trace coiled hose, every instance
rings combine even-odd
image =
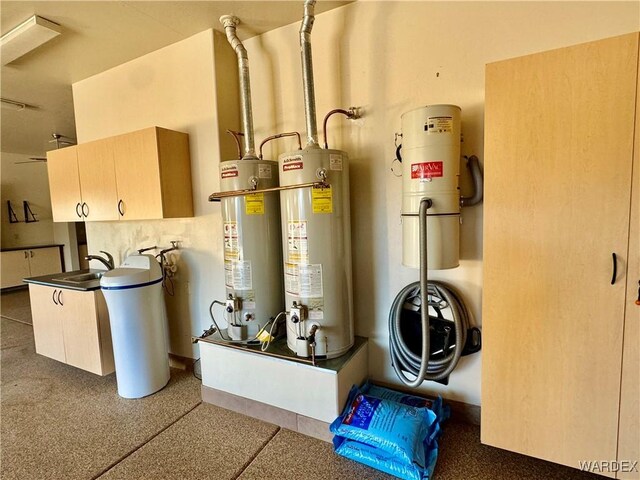
[[[432,201],[428,198],[423,198],[420,203],[419,215],[420,249],[420,281],[412,283],[403,288],[393,301],[389,316],[389,340],[392,365],[397,375],[404,384],[411,388],[415,388],[421,385],[424,380],[439,381],[447,377],[457,365],[460,358],[466,342],[467,330],[469,326],[469,313],[457,292],[450,286],[441,282],[428,281],[427,244],[427,210],[432,206]],[[443,358],[431,360],[429,322],[429,295],[442,299],[451,308],[455,330],[455,346],[452,352],[446,354]],[[404,303],[416,296],[420,296],[420,307],[422,334],[422,347],[420,357],[411,351],[402,337],[400,325]],[[415,376],[414,380],[408,379],[404,372]]]
[[[429,281],[426,297],[439,298],[450,307],[455,328],[455,348],[442,358],[431,360],[429,349],[429,324],[427,318],[426,329],[423,324],[422,355],[417,355],[410,350],[401,334],[400,324],[405,303],[409,302],[417,296],[421,297],[421,316],[428,315],[428,301],[423,297],[419,280],[408,285],[401,290],[393,302],[389,316],[390,352],[393,368],[400,379],[408,386],[414,388],[420,385],[424,380],[438,381],[447,377],[457,365],[465,345],[470,322],[468,310],[462,301],[458,292],[454,290],[451,286],[439,281]],[[406,377],[404,371],[416,377],[413,381]],[[425,330],[427,330],[427,339],[425,343]],[[438,306],[443,307],[439,301]]]

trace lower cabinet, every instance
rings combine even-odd
[[[99,375],[106,375],[115,371],[108,313],[103,294],[100,290],[88,291],[79,291],[40,285],[30,284],[29,289],[32,311],[36,353]]]
[[[29,277],[33,277],[62,272],[62,264],[59,246],[53,246],[42,248],[27,248],[19,250],[3,251],[1,254],[1,281],[0,288],[6,288],[24,285],[22,279]]]

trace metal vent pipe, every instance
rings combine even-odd
[[[236,53],[238,60],[240,93],[242,124],[244,135],[244,154],[242,159],[256,159],[252,113],[250,81],[248,56],[245,48],[236,34],[236,27],[240,22],[239,18],[231,15],[224,15],[220,17],[220,22],[223,26],[228,40]]]
[[[304,0],[304,13],[302,23],[300,29],[300,41],[302,65],[303,80],[304,102],[307,134],[307,146],[318,145],[314,86],[312,56],[311,43],[311,32],[314,21],[314,10],[315,0]]]

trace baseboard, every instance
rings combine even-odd
[[[193,369],[196,359],[181,356],[169,353],[169,364],[171,368],[174,368],[187,371],[193,371]]]

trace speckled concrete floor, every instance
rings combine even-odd
[[[114,374],[102,378],[35,354],[31,326],[4,319],[0,323],[0,337],[2,369],[0,479],[175,479],[256,480],[273,479],[292,480],[359,479],[384,480],[394,478],[333,454],[330,444],[251,418],[200,402],[200,384],[190,373],[173,370],[170,384],[159,393],[141,400],[124,400],[117,396]],[[436,480],[556,480],[595,480],[604,478],[479,444],[479,427],[451,421],[445,425],[435,476]]]
[[[0,316],[14,320],[23,323],[31,324],[32,322],[28,288],[22,288],[10,291],[3,291],[0,296]]]

